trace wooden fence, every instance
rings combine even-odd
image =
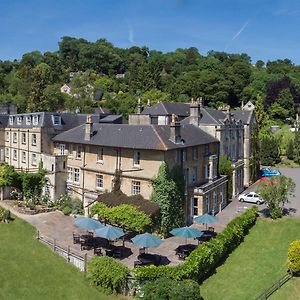
[[[282,277],[277,281],[269,288],[264,291],[261,295],[256,298],[256,300],[262,300],[267,299],[276,291],[290,279],[293,277],[293,274],[289,271],[287,274]]]
[[[55,239],[51,239],[45,236],[41,235],[39,231],[37,233],[37,239],[50,248],[56,253],[62,257],[67,261],[72,264],[76,267],[80,269],[81,271],[86,272],[87,268],[87,260],[91,258],[87,253],[83,255],[79,252],[75,250],[70,248],[70,245],[66,248],[59,244]]]

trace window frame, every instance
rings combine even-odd
[[[13,149],[13,160],[15,160],[16,162],[17,158],[17,150],[15,149]]]
[[[22,137],[21,135],[22,141],[21,143],[23,144],[26,144],[26,133],[24,132],[22,132]]]
[[[32,146],[36,146],[37,144],[37,135],[34,133],[32,133],[31,138],[31,144]]]
[[[76,154],[75,158],[77,159],[81,159],[82,157],[81,153],[82,151],[82,146],[81,145],[77,145],[76,148]],[[79,150],[80,148],[80,152]]]
[[[26,163],[26,152],[24,151],[22,151],[22,158],[21,159],[22,163]]]
[[[13,132],[13,143],[17,143],[17,133],[15,132]]]
[[[81,183],[80,182],[80,169],[78,168],[74,168],[73,171],[74,169],[73,174],[74,174],[73,178],[73,182],[77,184]]]
[[[102,147],[100,147],[97,152],[97,162],[99,163],[103,163],[104,159],[104,148]]]
[[[137,195],[141,194],[141,183],[140,181],[132,180],[132,195]]]
[[[103,190],[104,186],[104,179],[102,174],[96,174],[96,189],[99,190]]]
[[[36,153],[32,153],[31,158],[31,164],[32,166],[36,166],[37,164],[37,157]]]
[[[133,155],[133,167],[138,168],[140,167],[141,155],[140,151],[136,150],[134,150]]]

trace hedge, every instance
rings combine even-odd
[[[88,263],[88,277],[91,283],[101,290],[103,292],[107,294],[116,293],[121,293],[124,288],[125,288],[126,284],[126,280],[130,270],[126,266],[112,258],[107,256],[99,257],[94,256]]]
[[[288,251],[288,268],[294,273],[299,273],[300,271],[300,240],[294,240],[290,245]]]
[[[257,216],[257,206],[254,206],[230,222],[224,230],[213,239],[196,248],[189,256],[183,264],[174,267],[170,266],[161,266],[157,267],[153,266],[148,266],[135,268],[134,272],[136,279],[142,282],[149,280],[154,280],[158,278],[168,278],[176,280],[190,279],[198,281],[202,281],[207,278],[212,271],[242,242],[244,237],[248,232],[251,227],[255,224]]]

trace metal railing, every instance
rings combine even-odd
[[[267,299],[276,291],[289,280],[293,277],[293,275],[291,271],[287,271],[289,272],[286,274],[277,281],[270,287],[267,289],[260,295],[255,299],[257,300],[262,300]]]
[[[72,264],[76,267],[80,269],[81,271],[86,272],[87,268],[87,262],[91,257],[90,258],[86,252],[84,255],[73,249],[71,249],[69,245],[67,248],[66,248],[61,245],[54,239],[49,238],[40,234],[39,230],[37,233],[37,239],[50,248],[56,253],[62,257],[67,261]]]

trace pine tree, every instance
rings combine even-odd
[[[300,131],[297,131],[295,135],[294,144],[294,150],[293,157],[294,155],[294,160],[296,163],[300,163]]]
[[[272,136],[266,136],[262,138],[261,143],[261,164],[267,166],[272,166],[279,162],[280,162],[280,155],[279,144],[276,138]]]
[[[288,159],[293,160],[294,158],[294,143],[293,139],[290,139],[288,143],[287,149],[286,151],[286,155]]]

